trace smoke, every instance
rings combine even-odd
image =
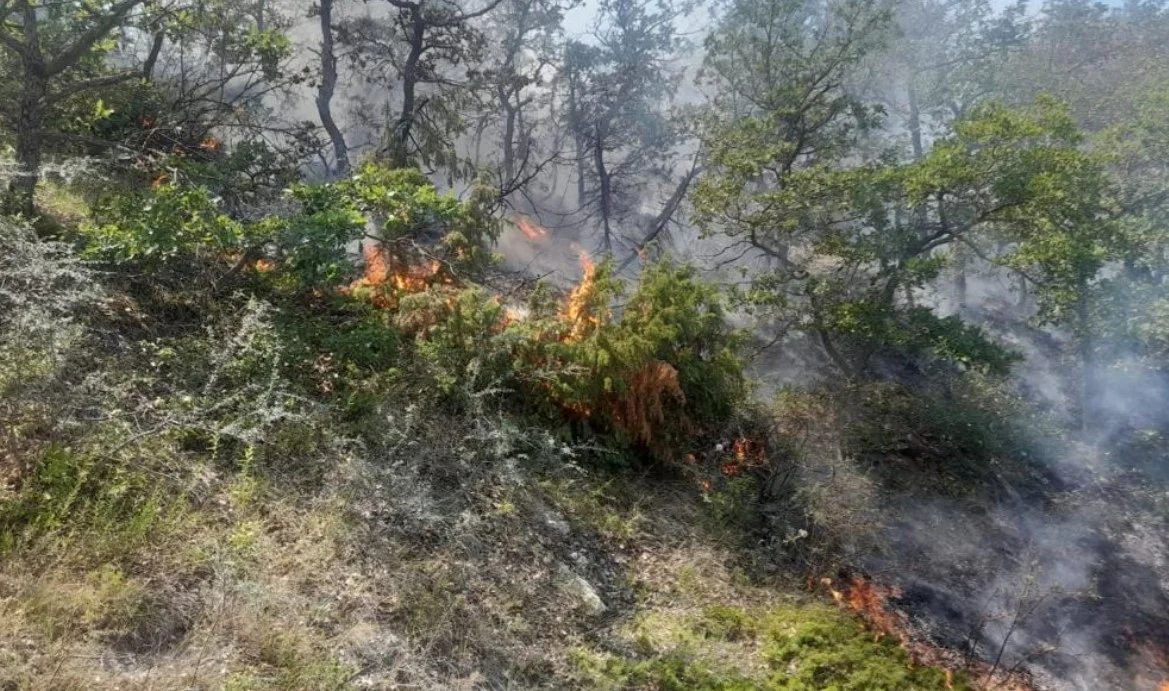
[[[887,534],[888,553],[865,560],[875,577],[903,586],[902,606],[916,617],[923,630],[943,644],[969,651],[1004,670],[1029,670],[1042,689],[1152,689],[1160,679],[1141,677],[1155,672],[1156,660],[1142,660],[1142,650],[1164,650],[1169,638],[1169,580],[1164,577],[1167,553],[1164,488],[1159,501],[1117,478],[1102,478],[1091,484],[1077,483],[1049,496],[1016,496],[986,507],[950,501],[914,499],[914,504],[899,511]]]

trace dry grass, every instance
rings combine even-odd
[[[735,552],[699,538],[693,530],[704,508],[698,488],[665,482],[651,491],[635,476],[600,476],[573,467],[570,451],[550,437],[483,413],[459,418],[387,405],[379,448],[357,444],[319,449],[315,469],[281,470],[275,451],[231,472],[192,466],[200,488],[186,511],[139,543],[99,564],[85,557],[84,544],[72,543],[64,560],[58,547],[26,550],[6,561],[0,573],[0,687],[26,689],[118,689],[561,688],[580,683],[569,654],[583,645],[630,646],[630,632],[652,620],[700,610],[713,602],[761,602],[770,597],[731,567]],[[604,606],[597,612],[568,584],[585,582]],[[323,481],[307,485],[297,479],[307,474]]]

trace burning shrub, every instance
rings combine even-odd
[[[515,319],[500,301],[477,290],[457,290],[447,286],[434,286],[403,298],[396,319],[397,325],[415,337],[418,349],[446,394],[471,377],[491,386],[526,390],[540,413],[574,422],[580,427],[605,437],[619,450],[636,451],[663,461],[683,452],[684,441],[727,420],[744,394],[742,365],[735,352],[740,336],[726,325],[718,290],[699,281],[692,269],[663,263],[648,268],[619,315],[610,307],[624,291],[624,284],[613,278],[610,264],[594,265],[586,259],[582,281],[561,305],[539,291],[532,298],[527,319]]]
[[[491,261],[489,246],[498,234],[498,223],[492,218],[478,191],[466,203],[449,194],[442,194],[416,169],[393,170],[368,163],[349,179],[326,185],[299,185],[292,188],[290,195],[300,206],[300,212],[284,218],[269,217],[262,224],[268,225],[278,263],[303,286],[334,285],[350,279],[355,267],[348,246],[364,238],[370,243],[364,249],[365,275],[351,288],[372,290],[379,299],[394,301],[393,292],[416,292],[435,279],[449,280],[453,272],[475,272]]]
[[[515,336],[506,329],[507,321],[504,308],[499,300],[488,296],[478,289],[454,290],[437,288],[404,297],[396,322],[400,328],[416,337],[416,352],[434,378],[441,392],[449,396],[469,389],[476,392],[484,388],[501,386],[510,380]]]
[[[887,637],[877,638],[859,627],[846,615],[834,616],[826,612],[818,616],[790,617],[779,611],[770,622],[764,655],[776,671],[771,680],[777,689],[820,689],[831,688],[899,691],[914,689],[964,689],[969,688],[963,679],[953,679],[942,669],[912,664],[908,653],[896,642]]]
[[[500,225],[491,213],[489,191],[477,184],[467,202],[460,200],[452,194],[441,194],[418,169],[391,169],[368,163],[351,177],[334,185],[363,216],[375,222],[377,239],[408,265],[424,263],[416,251],[424,248],[426,259],[439,261],[449,269],[464,273],[473,273],[491,263],[490,245],[498,238]]]
[[[741,337],[725,323],[721,296],[715,288],[700,281],[691,267],[677,267],[664,262],[647,267],[633,293],[618,316],[611,316],[608,305],[623,291],[623,285],[611,279],[607,264],[594,271],[586,266],[585,277],[551,332],[560,338],[549,340],[548,354],[554,379],[550,397],[564,410],[584,418],[625,447],[638,449],[657,459],[666,460],[683,451],[683,440],[728,419],[745,392],[741,364],[736,352]]]

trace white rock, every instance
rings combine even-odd
[[[576,574],[567,567],[562,565],[558,577],[557,586],[563,593],[574,601],[575,608],[591,616],[597,616],[605,612],[607,608],[595,589],[588,581]]]

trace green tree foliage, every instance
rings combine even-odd
[[[47,157],[60,154],[105,156],[115,151],[120,159],[135,158],[139,161],[173,153],[203,157],[218,153],[222,146],[212,129],[227,124],[256,131],[263,129],[254,118],[265,95],[300,78],[285,72],[292,46],[270,17],[254,17],[236,3],[199,0],[164,5],[136,0],[102,4],[88,1],[43,3],[22,0],[0,4],[0,60],[5,68],[0,90],[8,107],[0,109],[19,169],[10,182],[7,209],[33,215],[34,193]],[[204,61],[163,60],[168,45],[184,52],[204,50]],[[127,36],[153,36],[149,50],[138,52],[128,45]]]
[[[0,5],[0,58],[5,78],[0,87],[5,107],[0,110],[20,168],[10,181],[5,211],[33,216],[35,187],[40,176],[47,140],[55,134],[54,128],[70,109],[68,104],[79,96],[130,78],[132,73],[118,73],[110,69],[105,59],[114,49],[112,33],[131,11],[143,4],[144,0],[123,0],[108,7],[85,1],[54,3],[44,6],[30,0]],[[90,117],[103,117],[107,112],[99,106],[88,109]]]
[[[502,0],[473,3],[452,2],[432,3],[409,0],[389,0],[388,17],[382,18],[367,15],[344,23],[338,34],[338,41],[350,48],[350,57],[368,80],[401,93],[401,102],[395,114],[387,113],[379,151],[392,167],[400,168],[416,162],[426,166],[437,166],[452,176],[464,179],[472,174],[453,144],[468,127],[464,116],[470,104],[471,95],[465,86],[450,78],[450,74],[482,60],[486,47],[486,39],[476,21],[499,6]]]
[[[818,2],[803,0],[741,0],[731,5],[707,40],[702,79],[716,89],[703,141],[712,170],[701,180],[700,211],[708,219],[717,216],[732,237],[759,252],[782,259],[787,249],[759,235],[752,221],[753,200],[751,189],[766,193],[783,191],[791,174],[817,165],[826,166],[851,153],[859,133],[876,125],[878,111],[862,103],[846,89],[865,55],[881,44],[889,32],[889,13],[881,3],[865,0]],[[717,209],[711,206],[712,197],[719,200]]]
[[[94,222],[83,231],[90,240],[89,255],[117,263],[134,263],[156,270],[166,264],[198,254],[221,256],[240,249],[245,243],[247,233],[243,224],[226,215],[210,192],[204,188],[175,184],[164,184],[157,187],[134,191],[107,199],[95,209]]]
[[[995,104],[983,105],[955,124],[953,136],[940,141],[921,160],[900,164],[881,159],[849,168],[819,166],[787,174],[783,187],[754,185],[749,177],[733,182],[739,164],[718,166],[697,197],[707,223],[753,244],[786,248],[775,271],[766,272],[756,284],[755,298],[785,307],[788,320],[816,332],[829,355],[847,372],[862,372],[873,349],[891,346],[923,351],[947,361],[1003,371],[1012,358],[981,335],[978,329],[951,318],[943,319],[899,296],[933,284],[946,264],[946,253],[960,246],[993,263],[1017,269],[1035,282],[1043,316],[1066,324],[1083,291],[1109,260],[1116,259],[1123,244],[1108,217],[1110,209],[1109,183],[1101,165],[1080,148],[1082,139],[1066,109],[1045,98],[1029,108],[1011,109]],[[732,149],[764,166],[756,146]],[[728,226],[717,225],[717,219],[734,218]],[[843,345],[832,342],[843,335]]]
[[[567,126],[575,144],[578,203],[600,226],[602,250],[612,252],[617,226],[628,222],[639,209],[642,196],[652,182],[669,179],[671,153],[677,141],[676,123],[665,109],[676,89],[682,73],[673,64],[684,44],[674,23],[689,10],[685,3],[651,2],[644,0],[607,0],[601,3],[593,32],[596,41],[572,41],[565,46],[564,73],[567,92],[565,103]]]

